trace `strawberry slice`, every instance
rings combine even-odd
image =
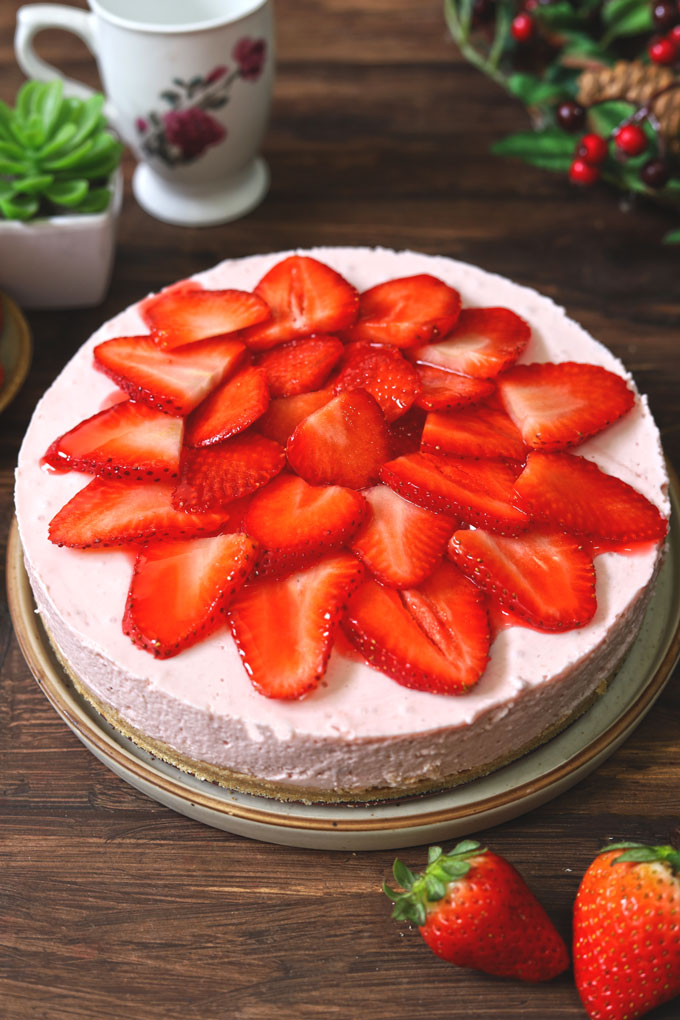
[[[414,453],[420,451],[421,439],[427,413],[414,405],[407,413],[389,425],[389,433],[391,454],[393,458],[408,453]]]
[[[189,413],[243,361],[246,351],[244,345],[234,340],[210,340],[195,344],[185,350],[164,351],[148,336],[113,338],[94,347],[95,365],[111,378],[134,399],[169,414],[183,416]]]
[[[256,545],[245,534],[221,534],[216,536],[148,544],[139,551],[127,599],[123,622],[123,631],[137,645],[158,658],[170,658],[206,637],[226,621],[226,609],[251,572],[256,558]]]
[[[415,348],[409,352],[409,357],[414,361],[481,379],[492,379],[516,361],[529,342],[531,330],[527,323],[510,310],[503,308],[470,308],[461,311],[456,327],[443,342]]]
[[[381,583],[398,588],[411,587],[418,584],[431,573],[445,551],[446,545],[456,525],[455,520],[440,514],[436,514],[404,499],[385,485],[377,485],[363,492],[373,514],[351,543],[352,550]]]
[[[575,445],[604,429],[628,412],[635,402],[634,394],[622,377],[598,366],[572,362],[564,362],[557,364],[549,363],[515,366],[499,380],[499,394],[507,411],[529,446],[546,451],[552,451]]]
[[[290,575],[286,580],[274,579],[259,580],[243,589],[232,604],[228,615],[233,635],[246,670],[255,688],[266,697],[281,699],[300,699],[316,688],[325,671],[332,647],[335,629],[344,611],[348,596],[361,579],[363,568],[352,555],[345,553],[325,558],[302,572]]]
[[[402,602],[423,631],[460,672],[460,685],[467,690],[478,681],[488,664],[491,639],[490,623],[484,594],[450,562],[444,560],[430,576],[416,588],[401,592]]]
[[[334,270],[315,259],[307,256],[293,255],[275,264],[255,287],[255,293],[271,308],[272,320],[249,329],[242,338],[253,351],[266,350],[283,342],[316,334],[334,333],[349,327],[356,318],[359,299],[356,290]]]
[[[279,476],[254,496],[244,519],[244,528],[266,551],[258,567],[260,573],[286,574],[323,555],[330,550],[340,548],[357,530],[368,515],[368,507],[363,496],[354,490],[337,486],[311,486],[301,478],[290,475]]]
[[[464,616],[454,632],[446,633],[448,620],[455,621],[455,594],[445,612],[437,611],[432,605],[429,620],[423,608],[419,614],[419,623],[403,602],[403,593],[383,587],[371,578],[362,583],[350,600],[342,626],[345,634],[370,665],[408,688],[440,694],[462,694],[469,688],[471,674],[466,662],[457,653],[458,642],[456,636],[465,625]],[[447,656],[454,649],[453,659]]]
[[[147,405],[128,400],[123,400],[85,420],[53,442],[43,458],[44,462],[58,470],[69,469],[102,476],[134,478],[146,481],[158,481],[178,475],[183,426],[181,419],[150,409]]]
[[[238,435],[214,446],[196,449],[185,446],[180,463],[180,479],[173,493],[172,504],[176,509],[200,514],[223,507],[228,510],[228,504],[252,493],[266,484],[281,471],[285,463],[285,453],[280,445],[262,436],[250,432],[244,435]]]
[[[449,554],[462,571],[502,606],[537,629],[551,632],[568,630],[584,626],[591,620],[596,610],[595,572],[592,560],[573,536],[535,530],[514,538],[495,535],[481,529],[459,532],[454,533],[449,546]]]
[[[418,407],[428,410],[453,410],[482,402],[494,392],[494,384],[487,380],[477,379],[424,364],[417,364],[416,368],[421,382],[421,392],[414,402]]]
[[[180,538],[197,534],[217,532],[228,517],[228,512],[215,512],[193,515],[175,509],[172,504],[173,484],[161,482],[149,483],[95,478],[81,490],[55,515],[49,526],[49,539],[56,545],[85,549],[93,546],[102,547],[142,542],[157,538]]]
[[[257,422],[257,431],[281,444],[285,445],[297,426],[302,421],[314,411],[327,404],[333,395],[331,390],[326,389],[284,398],[279,398],[271,400],[268,410]]]
[[[330,336],[315,336],[291,342],[264,353],[258,358],[258,364],[265,371],[271,397],[282,397],[296,395],[319,389],[342,356],[344,348],[342,342],[338,338]]]
[[[269,404],[269,393],[264,370],[254,366],[248,366],[226,381],[192,412],[186,422],[185,442],[188,446],[201,447],[219,443],[245,430],[265,412]]]
[[[433,276],[426,274],[419,274],[414,276],[390,280],[375,286],[360,295],[359,320],[345,333],[348,340],[374,343],[386,343],[402,348],[429,342],[449,333],[458,320],[461,302],[458,292]]]
[[[516,535],[528,527],[529,518],[522,508],[522,504],[514,485],[515,473],[508,465],[494,461],[466,461],[420,453],[405,455],[384,465],[380,472],[380,479],[396,492],[412,502],[436,512],[451,514],[465,523],[506,534]]]
[[[270,311],[265,301],[259,295],[237,290],[207,290],[192,281],[183,281],[145,299],[139,306],[142,318],[152,331],[154,339],[161,348],[171,349],[206,339],[233,333],[269,319]]]
[[[525,468],[516,481],[516,487],[524,503],[533,516],[565,531],[598,539],[620,542],[659,540],[665,536],[668,526],[656,506],[634,488],[617,477],[605,473],[594,463],[584,458],[567,453],[544,453],[536,451],[529,454]]]
[[[335,393],[363,388],[374,397],[382,409],[388,424],[408,411],[420,391],[420,380],[414,367],[406,361],[396,348],[388,346],[372,346],[361,342],[347,345],[339,373],[332,384]]]
[[[434,452],[441,452],[464,458],[502,459],[522,462],[526,459],[527,449],[518,430],[513,422],[503,410],[492,405],[483,405],[447,413],[434,411],[428,414],[422,436],[422,449]]]
[[[388,433],[383,413],[374,398],[364,390],[356,390],[335,396],[327,404],[304,419],[296,428],[287,443],[288,461],[295,472],[313,485],[335,484],[357,489],[370,485],[377,480],[381,464],[389,457]]]

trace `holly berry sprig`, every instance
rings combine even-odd
[[[445,0],[446,20],[464,56],[526,105],[534,128],[500,140],[491,149],[498,155],[515,156],[539,167],[564,174],[574,185],[589,188],[601,181],[624,192],[652,198],[680,210],[680,0],[489,0]],[[680,242],[680,230],[673,230],[663,239],[669,243]]]

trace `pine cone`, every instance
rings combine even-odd
[[[619,99],[641,106],[649,104],[659,123],[661,131],[670,147],[680,151],[680,81],[672,69],[655,64],[646,65],[639,61],[620,61],[613,66],[586,70],[580,75],[578,101],[585,106],[608,100]],[[665,92],[652,101],[653,96],[673,83],[677,81],[678,87]]]

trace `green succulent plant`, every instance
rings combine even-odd
[[[108,182],[121,157],[122,145],[108,129],[102,111],[104,96],[96,94],[86,100],[64,97],[61,82],[43,83],[28,80],[20,89],[13,110],[0,100],[0,219],[27,220],[42,216],[77,213],[95,213],[105,210],[111,198]]]

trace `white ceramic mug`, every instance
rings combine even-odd
[[[92,90],[70,79],[38,57],[33,48],[34,35],[46,28],[68,29],[83,39],[96,58],[107,101],[104,113],[139,160],[133,179],[134,195],[145,210],[158,219],[182,225],[210,225],[238,218],[258,204],[268,190],[268,168],[258,153],[269,115],[274,69],[273,13],[271,0],[88,0],[91,12],[56,4],[35,4],[19,8],[15,44],[16,59],[27,76],[43,81],[62,78],[66,94],[86,99]]]

